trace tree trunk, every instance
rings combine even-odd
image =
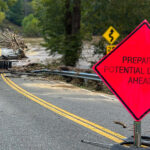
[[[72,13],[70,9],[71,2],[69,1],[71,0],[66,0],[65,3],[65,8],[66,6],[65,11],[65,31],[66,35],[71,35],[72,33]]]
[[[73,3],[73,10],[72,17],[73,15],[72,22],[72,34],[76,34],[79,33],[80,29],[80,25],[81,15],[81,0],[74,0]]]
[[[63,61],[66,66],[75,66],[80,56],[81,50],[81,43],[80,32],[80,28],[81,10],[81,0],[65,0],[65,33],[64,50]]]
[[[81,11],[81,0],[73,0],[73,10],[71,13],[71,7],[70,9],[71,5],[71,0],[66,0],[65,4],[66,8],[65,17],[65,25],[66,35],[69,35],[79,33],[80,29]]]

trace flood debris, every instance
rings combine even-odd
[[[123,123],[119,121],[113,121],[115,125],[116,124],[121,125],[123,128],[127,128],[127,126]]]
[[[25,53],[25,49],[26,51],[28,47],[27,46],[24,42],[23,38],[19,35],[14,33],[15,32],[10,31],[7,29],[8,30],[0,31],[0,39],[1,55],[1,59],[19,59],[26,58]]]

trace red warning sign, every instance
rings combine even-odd
[[[93,68],[95,71],[111,90],[118,98],[124,106],[126,108],[136,121],[140,121],[150,110],[150,27],[149,22],[145,20],[131,33],[112,51],[96,64]]]

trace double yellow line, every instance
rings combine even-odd
[[[119,143],[123,142],[126,137],[123,136],[110,130],[103,127],[97,124],[80,117],[67,111],[56,106],[36,96],[30,93],[23,89],[8,78],[3,74],[1,74],[2,79],[11,87],[18,92],[31,100],[52,111],[72,121],[89,129],[109,139],[115,142]]]

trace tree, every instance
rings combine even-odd
[[[81,27],[84,33],[90,33],[92,35],[98,35],[102,34],[103,30],[103,29],[106,25],[106,23],[108,19],[107,11],[109,11],[108,4],[109,6],[110,0],[91,0],[93,1],[88,0],[86,1],[82,0],[82,15],[81,19],[82,19],[81,21],[82,25]]]
[[[66,9],[65,16],[65,35],[64,46],[63,61],[65,65],[70,66],[75,66],[80,56],[81,52],[81,44],[82,46],[80,31],[81,12],[81,0],[74,0],[72,4],[70,0],[66,0],[65,3],[65,11]]]
[[[50,53],[56,53],[54,52],[62,53],[62,50],[64,38],[65,29],[64,28],[64,4],[63,0],[43,0],[45,1],[39,0],[34,0],[32,3],[34,11],[35,11],[35,17],[36,17],[40,20],[39,25],[42,31],[42,34],[45,40],[45,45]]]
[[[32,5],[31,4],[32,0],[23,0],[24,10],[24,16],[28,16],[29,14],[33,13]]]
[[[85,33],[91,33],[91,35],[97,35],[101,37],[103,33],[107,30],[110,25],[114,26],[120,34],[120,35],[119,39],[115,42],[119,42],[118,43],[123,39],[141,22],[145,19],[149,20],[150,22],[149,15],[150,9],[149,4],[150,6],[150,1],[132,0],[122,0],[118,2],[118,0],[92,0],[92,2],[88,0],[86,1],[82,0],[82,30],[86,30],[87,32]],[[98,44],[97,42],[96,45],[96,53],[105,53],[105,48],[106,42],[102,37]]]
[[[5,12],[8,11],[8,7],[13,5],[14,4],[16,0],[0,0],[0,23],[2,23],[2,22],[5,18]]]
[[[81,0],[43,0],[45,1],[39,0],[35,0],[32,2],[33,6],[33,7],[40,22],[40,26],[42,29],[43,36],[45,40],[45,45],[50,53],[54,53],[57,52],[63,55],[62,62],[66,65],[75,66],[76,63],[80,55],[81,49],[81,42],[80,29],[81,11],[80,6],[81,8]]]
[[[31,36],[31,37],[35,36],[36,37],[40,35],[40,30],[38,24],[39,24],[39,20],[32,15],[34,14],[31,14],[27,16],[23,19],[22,24],[23,29],[26,36]]]
[[[78,59],[81,52],[82,40],[86,37],[96,35],[102,36],[102,35],[110,25],[114,26],[121,35],[119,39],[122,39],[134,29],[142,20],[147,19],[150,21],[149,16],[150,9],[149,4],[150,6],[150,1],[132,0],[123,0],[118,2],[118,0],[58,0],[33,0],[32,4],[35,11],[35,16],[39,19],[39,23],[42,30],[43,36],[45,40],[45,45],[49,51],[53,53],[57,52],[63,54],[63,61],[65,65],[69,65],[74,66]],[[104,49],[105,41],[101,41],[98,45]],[[101,50],[98,52],[102,52]]]
[[[19,25],[20,27],[22,23],[22,19],[23,20],[25,16],[30,15],[28,14],[32,13],[32,9],[30,4],[29,6],[29,0],[17,0],[15,4],[13,6],[9,7],[9,10],[7,14],[7,19],[14,23],[15,24]]]
[[[2,23],[5,18],[5,13],[4,12],[0,12],[0,25]]]
[[[121,34],[121,35],[125,36],[131,32],[137,25],[145,19],[146,19],[150,21],[149,16],[150,9],[149,4],[150,6],[150,1],[132,0],[120,1],[119,4],[117,0],[113,0],[111,1],[110,2],[108,6],[109,10],[108,12],[107,10],[107,16],[109,16],[107,23],[111,24],[116,27]]]
[[[122,36],[123,37],[131,32],[141,21],[145,19],[150,20],[149,18],[150,6],[149,8],[150,2],[150,1],[132,0],[122,0],[118,2],[118,0],[92,0],[92,2],[89,0],[85,1],[83,0],[82,3],[82,28],[86,28],[88,30],[86,31],[92,32],[92,35],[102,35],[105,31],[110,25],[114,26],[119,32]]]

